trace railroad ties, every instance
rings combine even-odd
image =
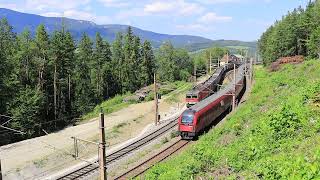
[[[149,134],[145,136],[114,152],[108,155],[107,155],[106,159],[107,165],[120,159],[125,156],[149,143],[160,136],[171,130],[177,126],[177,119],[179,118],[174,118],[169,121],[169,122],[158,129]],[[68,180],[81,179],[93,174],[93,173],[97,172],[99,168],[98,166],[93,164],[89,164],[65,175],[57,179],[62,180]],[[99,161],[95,161],[96,164]]]
[[[188,144],[192,141],[189,141],[180,139],[165,149],[148,159],[130,170],[123,174],[113,179],[118,180],[123,180],[137,177],[141,175],[156,164],[164,160],[168,157],[182,149]]]

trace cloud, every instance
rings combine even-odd
[[[242,2],[245,0],[196,0],[199,2],[205,4],[217,4],[232,3],[238,2]]]
[[[26,0],[26,8],[29,9],[33,9],[41,11],[45,11],[55,9],[60,10],[75,9],[81,6],[89,4],[92,1],[90,0],[80,0],[82,1],[74,0],[45,0],[47,1],[41,0]]]
[[[117,8],[122,7],[126,7],[130,5],[130,4],[129,2],[125,2],[121,0],[97,0],[104,5],[106,7],[119,7]]]
[[[228,16],[219,16],[215,13],[214,12],[210,12],[208,13],[207,13],[202,16],[198,19],[198,22],[205,24],[208,24],[218,22],[228,22],[232,20],[232,17]]]
[[[202,13],[204,10],[204,8],[197,3],[190,3],[183,0],[179,0],[177,1],[156,1],[145,5],[143,11],[147,14],[167,15],[192,15]]]

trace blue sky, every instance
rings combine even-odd
[[[309,0],[175,0],[133,0],[129,1],[121,0],[0,0],[0,7],[7,8],[23,12],[48,16],[62,16],[75,19],[79,19],[92,21],[98,24],[125,24],[160,33],[173,34],[182,34],[197,35],[213,39],[229,39],[250,41],[258,39],[263,31],[276,20],[279,19],[290,10],[301,5],[305,7]]]

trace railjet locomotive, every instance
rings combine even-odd
[[[215,72],[209,79],[195,87],[190,91],[186,94],[186,100],[187,106],[188,108],[194,105],[199,102],[215,93],[218,89],[218,85],[220,85],[223,81],[226,73],[234,68],[234,64],[232,63],[230,63],[219,67]]]
[[[184,139],[192,139],[196,137],[207,127],[211,125],[217,118],[232,107],[232,102],[233,98],[232,94],[234,93],[234,83],[229,83],[226,87],[222,89],[215,94],[214,94],[184,111],[179,118],[178,123],[178,129],[183,140]],[[246,84],[246,80],[244,75],[245,71],[244,65],[241,65],[238,69],[236,76],[236,86],[235,90],[236,100],[238,101],[240,97],[239,96],[241,92],[245,89]]]

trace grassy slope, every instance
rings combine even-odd
[[[147,179],[191,179],[195,177],[205,177],[220,176],[220,179],[235,179],[241,177],[248,179],[305,179],[320,178],[320,74],[320,61],[312,60],[299,65],[285,65],[280,71],[272,73],[267,72],[264,68],[258,67],[256,71],[256,82],[251,95],[243,105],[221,125],[202,137],[196,144],[178,156],[149,170],[147,174]]]

